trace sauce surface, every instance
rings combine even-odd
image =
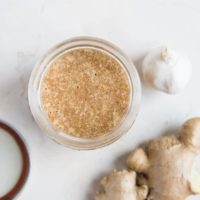
[[[56,59],[45,73],[41,82],[40,95],[42,108],[49,120],[55,128],[65,133],[76,137],[87,138],[96,137],[110,132],[122,119],[126,113],[129,105],[130,97],[130,89],[128,79],[121,65],[111,56],[101,51],[89,48],[83,48],[81,49],[77,49],[67,52]]]

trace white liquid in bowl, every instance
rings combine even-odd
[[[4,196],[6,194],[14,187],[18,180],[20,176],[22,170],[22,166],[23,164],[21,152],[15,140],[12,136],[2,129],[0,129],[0,197]]]

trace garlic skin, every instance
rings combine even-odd
[[[156,49],[147,54],[147,55],[144,59],[142,67],[142,73],[144,81],[154,88],[170,94],[176,94],[182,91],[186,86],[189,81],[191,76],[192,68],[191,64],[188,58],[182,55],[178,52],[174,50],[167,47],[160,47]]]

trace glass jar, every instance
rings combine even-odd
[[[117,47],[109,42],[98,38],[90,37],[76,37],[65,41],[57,45],[48,51],[37,63],[34,68],[30,78],[28,92],[30,108],[33,115],[36,121],[41,128],[54,140],[58,143],[71,148],[81,150],[85,150],[94,149],[108,145],[112,143],[118,139],[130,129],[134,122],[138,113],[140,105],[141,95],[141,91],[140,80],[136,69],[134,65],[130,59]],[[70,50],[77,49],[80,48],[90,48],[102,51],[111,56],[119,62],[127,76],[129,82],[130,90],[130,101],[128,109],[125,115],[119,124],[110,132],[100,136],[92,138],[80,138],[71,136],[56,129],[48,119],[45,114],[42,108],[40,100],[40,86],[42,78],[44,73],[50,66],[52,62],[62,54],[63,54]]]

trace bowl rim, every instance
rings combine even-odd
[[[12,199],[18,196],[19,194],[25,186],[28,180],[30,172],[31,165],[30,161],[29,152],[27,145],[24,139],[21,134],[17,133],[19,132],[9,124],[6,122],[0,119],[0,129],[4,130],[6,134],[7,134],[14,140],[20,151],[20,152],[22,159],[22,168],[19,176],[17,181],[11,189],[5,194],[1,197],[0,198],[1,199]]]

